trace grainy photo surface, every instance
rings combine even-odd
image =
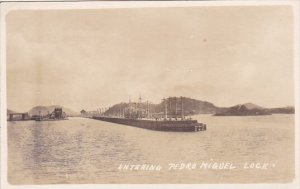
[[[267,183],[291,183],[295,178],[295,154],[294,21],[293,8],[288,5],[240,6],[161,7],[93,9],[31,9],[10,11],[5,17],[6,35],[7,157],[7,178],[10,185],[69,184],[168,184]]]

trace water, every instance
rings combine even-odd
[[[112,183],[250,183],[291,182],[294,176],[294,115],[278,115],[267,116],[231,117],[216,117],[209,115],[201,115],[194,117],[200,121],[207,124],[207,131],[191,133],[162,132],[143,129],[83,118],[70,118],[70,120],[37,122],[33,121],[13,122],[8,123],[8,175],[10,184],[65,184],[70,183],[75,184],[84,183],[89,184]],[[168,163],[192,163],[201,164],[201,162],[230,162],[237,168],[232,170],[199,169],[187,170],[168,170]],[[132,170],[118,170],[119,164],[148,164],[159,165],[163,168],[159,171]],[[244,162],[270,163],[267,170],[255,169],[243,169]]]

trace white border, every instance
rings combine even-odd
[[[224,189],[235,188],[241,189],[248,188],[256,188],[260,189],[271,188],[277,189],[286,188],[291,188],[295,189],[300,187],[299,180],[299,130],[299,98],[300,92],[299,79],[300,81],[299,74],[300,69],[299,62],[299,20],[299,1],[295,0],[294,1],[290,0],[291,1],[189,1],[191,2],[183,1],[122,1],[82,2],[2,2],[0,7],[1,15],[1,21],[0,25],[1,31],[1,54],[0,58],[1,64],[1,86],[0,90],[1,94],[1,137],[1,188],[9,189],[16,188],[28,189],[47,188],[55,189],[60,188],[68,188],[72,189],[83,188],[112,188],[151,188],[155,187],[164,188],[224,188]],[[254,6],[271,5],[287,5],[292,6],[294,14],[294,40],[294,49],[295,95],[295,145],[295,163],[296,178],[292,183],[280,184],[150,184],[152,185],[145,184],[141,185],[133,184],[82,184],[78,185],[74,184],[60,185],[10,185],[7,181],[7,133],[6,110],[7,105],[6,102],[6,43],[6,32],[5,18],[8,13],[13,10],[36,9],[42,10],[59,9],[102,9],[125,8],[160,7],[176,7],[219,6]]]

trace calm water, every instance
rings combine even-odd
[[[265,182],[290,182],[294,176],[294,115],[283,115],[236,117],[216,117],[209,115],[201,115],[194,118],[207,124],[207,131],[191,133],[159,132],[83,118],[73,118],[63,121],[34,122],[36,121],[14,122],[8,122],[8,175],[10,184],[91,183],[218,183]],[[200,169],[188,170],[168,170],[168,163],[194,163],[199,164],[203,162],[231,162],[237,169],[229,170]],[[151,171],[137,170],[133,171],[123,170],[118,170],[119,164],[151,164],[163,166],[161,171]],[[243,169],[244,162],[253,162],[268,163],[272,165],[267,170],[255,169]]]

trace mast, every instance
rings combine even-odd
[[[163,98],[164,108],[164,120],[167,120],[167,102],[165,98]]]
[[[184,120],[184,107],[182,106],[184,106],[183,102],[183,98],[181,95],[180,99],[181,97],[181,120]]]
[[[177,120],[177,97],[175,97],[175,120]]]
[[[171,122],[172,117],[171,106],[171,97],[169,97],[169,112],[168,110],[169,114],[169,119]]]
[[[153,103],[149,102],[149,110],[148,108],[149,112],[149,117],[151,120],[152,116],[151,109],[151,104]]]
[[[131,103],[131,99],[129,97],[129,118],[131,118],[131,109],[132,111]]]
[[[147,99],[147,117],[149,120],[149,101]]]
[[[143,117],[141,115],[141,110],[140,112],[142,105],[141,104],[142,102],[142,98],[140,94],[139,96],[138,109],[137,108],[138,114],[138,118],[139,118]]]

